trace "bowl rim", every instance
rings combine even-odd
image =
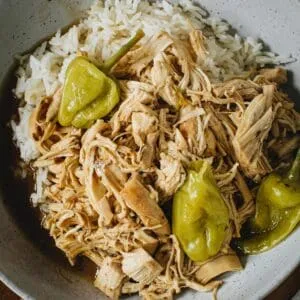
[[[289,263],[289,270],[285,269],[270,280],[266,281],[263,289],[260,289],[256,291],[255,297],[261,298],[266,296],[268,295],[283,283],[294,270],[300,266],[300,261],[294,261]],[[0,271],[0,281],[1,281],[6,285],[14,292],[18,295],[23,299],[36,299],[28,293],[25,291],[27,290],[26,286],[21,288],[22,284],[21,282],[17,283],[16,277],[14,276],[8,276],[5,271],[1,270]],[[230,282],[226,283],[230,285]],[[228,22],[231,24],[231,21]],[[1,4],[1,0],[0,0],[0,4]]]
[[[11,290],[16,294],[23,299],[34,299],[25,292],[22,288],[18,287],[18,286],[13,280],[8,278],[3,271],[0,271],[0,281],[3,283]]]

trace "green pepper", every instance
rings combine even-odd
[[[102,89],[106,92],[103,96],[99,97],[81,110],[75,116],[72,122],[72,126],[79,128],[87,127],[86,124],[90,122],[103,117],[107,115],[114,107],[119,101],[119,93],[118,86],[114,83],[112,79],[107,78],[107,86]]]
[[[256,254],[270,249],[279,243],[291,233],[300,221],[300,148],[294,162],[291,168],[286,174],[282,175],[278,173],[272,173],[263,180],[259,188],[256,199],[256,212],[254,217],[250,219],[248,226],[248,232],[246,232],[249,238],[238,241],[237,245],[239,249],[248,254]]]
[[[68,126],[72,125],[79,128],[88,127],[97,119],[101,118],[109,114],[119,101],[119,91],[118,86],[114,79],[108,76],[107,75],[116,63],[144,36],[143,30],[139,30],[134,37],[115,54],[103,63],[103,65],[99,69],[84,57],[77,57],[71,62],[67,70],[65,83],[63,89],[63,94],[58,116],[59,123],[63,126]]]
[[[172,220],[173,232],[177,237],[183,248],[185,253],[194,261],[201,262],[215,255],[219,252],[226,237],[226,233],[229,226],[229,214],[228,209],[223,199],[220,191],[216,183],[209,163],[203,160],[199,160],[192,163],[188,172],[187,179],[180,189],[175,193],[173,204],[173,216]]]

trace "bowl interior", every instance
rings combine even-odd
[[[36,43],[77,19],[81,15],[82,9],[89,7],[92,1],[62,0],[43,1],[27,0],[14,0],[8,1],[0,0],[0,115],[0,134],[2,141],[0,151],[1,166],[0,171],[0,217],[0,278],[24,298],[53,299],[68,299],[103,298],[91,283],[92,276],[90,270],[82,270],[82,264],[72,269],[61,252],[53,247],[53,243],[46,232],[41,229],[35,213],[28,205],[28,190],[30,183],[26,184],[13,178],[13,166],[16,156],[7,124],[12,114],[16,109],[16,104],[11,91],[15,84],[13,77],[13,57],[33,47]],[[297,20],[300,9],[299,1],[284,2],[279,0],[269,1],[256,0],[248,1],[234,0],[222,1],[201,0],[201,4],[216,16],[228,20],[242,35],[249,35],[264,40],[272,50],[284,56],[293,55],[298,61],[287,66],[290,72],[290,79],[287,89],[293,99],[297,101],[298,109],[300,105],[300,98],[298,89],[300,89],[300,24]],[[219,292],[220,299],[257,299],[266,294],[288,275],[299,262],[295,249],[300,248],[300,227],[287,240],[271,251],[261,255],[248,257],[244,271],[225,276],[226,283]],[[179,298],[190,299],[210,299],[210,295],[186,292]]]

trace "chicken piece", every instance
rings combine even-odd
[[[204,71],[202,71],[202,69],[198,67],[195,67],[191,69],[190,77],[191,75],[190,84],[190,90],[196,92],[201,92],[200,95],[206,92],[211,92],[211,83],[208,77]],[[193,105],[194,104],[198,104],[200,99],[197,98],[199,97],[195,94],[194,98],[193,95],[191,97]]]
[[[155,88],[151,84],[138,81],[130,80],[121,80],[120,83],[121,92],[125,99],[124,103],[128,98],[137,100],[137,102],[147,105],[151,105],[156,99],[155,94]]]
[[[52,120],[58,115],[59,107],[61,102],[63,90],[62,88],[59,88],[55,93],[52,98],[52,100],[47,111],[46,116],[46,121],[48,122]]]
[[[94,173],[96,172],[91,171],[88,178],[86,183],[86,187],[89,197],[89,199],[94,209],[96,210],[100,217],[100,221],[105,225],[109,225],[111,222],[113,218],[113,214],[109,203],[107,197],[104,196],[107,192],[107,191],[105,187],[101,182],[99,177]]]
[[[185,260],[185,255],[177,239],[173,234],[169,238],[169,242],[162,245],[156,253],[156,258],[164,267],[164,271],[162,275],[157,277],[152,283],[152,284],[145,288],[139,293],[146,299],[173,299],[173,294],[179,294],[182,287],[189,287],[196,291],[203,292],[211,291],[217,288],[223,282],[219,281],[214,281],[207,284],[203,285],[196,280],[194,273],[198,268],[191,260]]]
[[[61,163],[57,163],[49,166],[48,169],[48,170],[54,174],[58,174],[62,172],[63,172],[63,171],[65,167],[65,166],[63,162]]]
[[[165,108],[161,108],[159,112],[159,121],[160,129],[158,143],[158,151],[161,152],[166,150],[167,148],[167,135],[171,135],[172,133],[172,125],[174,124],[171,124],[169,116],[169,109]]]
[[[235,183],[243,197],[244,202],[242,207],[239,209],[242,210],[247,207],[249,209],[251,208],[249,207],[255,208],[254,203],[254,199],[252,194],[245,180],[239,171],[237,170],[235,178]],[[248,211],[249,215],[250,214],[254,211]]]
[[[140,159],[141,163],[141,167],[145,168],[146,169],[151,167],[154,159],[155,159],[155,156],[157,148],[156,144],[158,139],[159,133],[159,131],[157,131],[147,135],[146,141],[146,145],[144,145],[141,149],[140,153],[141,157]]]
[[[150,193],[139,180],[137,176],[133,176],[125,185],[123,189],[120,193],[124,200],[127,206],[136,213],[147,227],[154,227],[152,230],[159,235],[170,234],[170,227],[168,221],[163,212],[159,206],[156,202],[150,195]]]
[[[83,166],[87,156],[87,151],[91,149],[90,148],[92,141],[96,139],[98,134],[100,134],[104,131],[111,127],[101,119],[95,122],[84,134],[81,139],[82,147],[80,153],[80,162]],[[116,150],[117,146],[108,140],[105,144],[108,144],[108,148],[112,148],[112,151]],[[101,140],[101,144],[104,144]]]
[[[44,98],[36,107],[31,114],[29,118],[29,133],[31,137],[35,144],[36,148],[40,153],[45,154],[49,149],[51,145],[44,143],[44,141],[48,139],[52,134],[55,130],[56,124],[51,122],[47,122],[45,117],[48,109],[51,102],[51,98]]]
[[[126,77],[131,76],[140,76],[142,71],[150,64],[156,55],[162,52],[168,48],[173,42],[170,36],[166,32],[161,32],[161,33],[154,35],[150,40],[140,47],[138,49],[130,51],[117,65],[112,73],[116,76]]]
[[[35,161],[33,165],[36,167],[42,167],[49,166],[55,163],[55,160],[69,157],[73,157],[77,155],[78,154],[79,146],[79,142],[78,138],[74,136],[70,136],[63,139],[52,145],[52,146],[48,152],[41,156]]]
[[[177,149],[183,153],[188,153],[188,148],[189,148],[186,140],[183,135],[179,129],[176,129],[175,134],[175,141],[174,141],[177,147]],[[166,149],[161,149],[164,150]],[[161,152],[163,152],[162,150]]]
[[[223,155],[225,155],[231,151],[230,138],[229,140],[228,134],[225,128],[225,123],[221,122],[221,121],[218,117],[217,113],[214,109],[211,104],[205,104],[204,106],[206,111],[210,116],[208,124],[209,128],[212,132],[215,138],[217,143],[216,144],[219,152]]]
[[[188,144],[191,144],[195,139],[197,135],[197,122],[195,118],[192,118],[180,124],[180,130],[183,136],[188,142]]]
[[[160,158],[160,169],[157,170],[157,179],[155,183],[155,187],[162,192],[164,197],[169,197],[173,195],[177,191],[184,181],[186,176],[185,171],[180,161],[175,159],[168,155],[161,153]]]
[[[189,35],[190,43],[197,57],[197,62],[199,63],[203,63],[205,60],[208,54],[208,53],[205,46],[205,38],[201,30],[193,30]]]
[[[144,230],[139,230],[134,232],[134,237],[141,245],[148,253],[153,254],[155,251],[158,245],[158,240],[153,237],[145,232]]]
[[[106,257],[103,262],[102,266],[96,275],[96,278],[94,282],[94,285],[99,289],[106,295],[111,299],[119,299],[119,297],[121,293],[121,288],[122,282],[125,277],[124,273],[123,273],[121,268],[121,264],[117,262],[114,262],[112,258],[108,257]]]
[[[237,91],[240,95],[242,97],[246,100],[250,100],[257,96],[261,91],[261,87],[257,84],[252,81],[248,80],[238,79],[235,79],[216,84],[213,87],[213,92],[215,96],[220,97],[224,97],[224,96],[233,94]]]
[[[217,113],[217,117],[223,126],[226,132],[229,139],[229,145],[230,143],[230,142],[233,138],[235,134],[236,130],[236,128],[232,121],[231,120],[228,115],[220,112],[221,113]]]
[[[218,256],[211,260],[201,265],[199,270],[196,272],[196,276],[197,280],[203,284],[206,284],[214,278],[222,274],[227,272],[238,271],[242,269],[242,266],[239,259],[235,253],[234,252],[230,252],[230,253],[223,255]]]
[[[193,91],[206,92],[211,90],[211,84],[209,79],[205,73],[200,69],[202,68],[197,67],[193,59],[191,52],[191,48],[189,44],[184,42],[181,40],[175,40],[171,48],[171,52],[177,59],[177,63],[181,68],[183,76],[178,85],[181,90],[189,89]],[[194,100],[192,96],[193,103],[195,102],[197,103],[199,99],[198,95]]]
[[[63,251],[67,257],[71,265],[74,266],[76,261],[76,257],[81,254],[90,249],[83,243],[79,241],[78,240],[74,235],[64,236],[66,235],[61,235],[60,237],[56,238],[55,243],[56,247],[57,247]],[[45,228],[49,230],[50,230],[50,228],[44,227]]]
[[[203,154],[207,146],[204,131],[204,125],[200,116],[205,115],[205,111],[201,108],[188,105],[180,110],[180,118],[178,123],[181,123],[179,127],[182,134],[185,138],[189,147],[190,152],[199,156]]]
[[[170,57],[163,53],[160,53],[154,58],[153,63],[153,67],[151,71],[151,77],[153,85],[158,89],[160,97],[166,102],[170,105],[176,108],[179,108],[184,100],[182,95],[178,87],[175,83],[174,78],[179,76],[174,69]]]
[[[80,176],[83,181],[88,197],[89,202],[93,208],[99,215],[99,224],[102,224],[106,226],[110,224],[113,218],[112,210],[108,198],[108,190],[102,181],[104,180],[100,177],[105,177],[105,166],[99,163],[99,144],[104,148],[104,147],[114,151],[117,146],[109,139],[104,137],[99,133],[103,130],[107,129],[107,125],[102,121],[98,121],[88,130],[86,132],[82,139],[82,145],[80,156],[80,160],[83,166],[83,174]],[[99,143],[96,143],[98,139]]]
[[[104,177],[105,177],[106,186],[110,186],[112,192],[117,191],[115,192],[120,192],[127,181],[128,177],[128,175],[122,172],[119,167],[115,164],[109,164],[111,165],[103,166],[102,171],[102,172],[98,169],[100,172],[99,174]]]
[[[237,127],[238,127],[240,123],[243,116],[243,114],[244,110],[242,111],[234,111],[230,113],[229,117],[233,124]]]
[[[30,131],[31,135],[34,140],[38,140],[39,139],[35,136],[39,134],[38,133],[35,127],[37,125],[41,126],[46,124],[46,115],[49,107],[52,101],[52,99],[50,98],[45,98],[40,101],[40,102],[35,108],[32,113],[29,120],[30,127]]]
[[[232,143],[235,153],[237,159],[246,176],[253,178],[257,176],[262,176],[272,171],[272,168],[263,153],[263,144],[269,133],[274,119],[274,113],[272,107],[272,102],[274,91],[274,86],[272,85],[264,86],[263,93],[254,98],[247,108],[240,124],[232,141]]]
[[[278,67],[274,68],[265,68],[260,70],[259,73],[261,75],[266,79],[271,82],[274,82],[278,84],[285,84],[287,81],[287,72],[285,69]]]
[[[119,168],[116,164],[112,164],[104,166],[98,163],[95,167],[97,175],[102,178],[102,182],[106,189],[107,189],[114,195],[116,199],[119,203],[121,207],[121,210],[120,215],[124,217],[127,213],[127,208],[122,196],[120,193],[123,188],[125,183],[127,180],[127,174],[124,174]]]
[[[157,117],[148,114],[143,112],[134,112],[132,115],[132,133],[136,144],[140,147],[142,147],[146,142],[147,136],[150,134],[158,131],[158,121]]]
[[[142,285],[148,285],[161,273],[163,269],[159,263],[155,260],[142,248],[138,248],[128,253],[123,253],[122,270],[126,275]]]
[[[124,101],[121,104],[117,112],[113,116],[111,120],[113,127],[113,136],[117,135],[120,130],[122,124],[127,124],[131,121],[131,117],[134,112],[143,112],[150,115],[155,115],[151,107],[156,99],[155,94],[155,89],[152,85],[140,82],[134,81],[125,81],[127,82],[122,82],[121,87],[122,92]]]
[[[216,156],[217,152],[217,142],[214,134],[211,129],[207,128],[205,131],[205,138],[207,146],[206,151],[207,156]]]
[[[287,102],[281,101],[277,104],[277,111],[275,117],[275,119],[272,125],[272,135],[277,138],[280,137],[286,137],[288,133],[296,134],[296,132],[300,129],[299,124],[300,126],[299,120],[297,114],[294,110],[289,107],[284,107],[290,105],[288,104],[294,105],[292,104]],[[278,94],[277,92],[275,95],[276,99]]]

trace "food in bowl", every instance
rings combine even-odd
[[[286,237],[299,224],[299,157],[296,153],[299,146],[300,115],[294,108],[294,103],[279,89],[287,80],[287,73],[282,67],[264,67],[290,61],[265,51],[254,39],[230,35],[228,24],[205,16],[205,12],[190,1],[157,1],[152,3],[145,1],[96,1],[84,19],[64,33],[59,32],[31,54],[21,59],[15,95],[21,100],[18,112],[19,122],[11,121],[15,141],[20,150],[20,158],[32,169],[35,176],[35,189],[30,198],[33,206],[40,210],[42,224],[71,263],[75,265],[77,256],[84,256],[94,262],[98,269],[94,284],[110,298],[118,298],[123,294],[139,293],[144,299],[171,298],[187,287],[200,292],[216,291],[223,282],[217,277],[225,272],[242,270],[241,263],[235,251],[235,246],[246,253],[257,253],[270,249]],[[247,227],[249,236],[243,234]]]

